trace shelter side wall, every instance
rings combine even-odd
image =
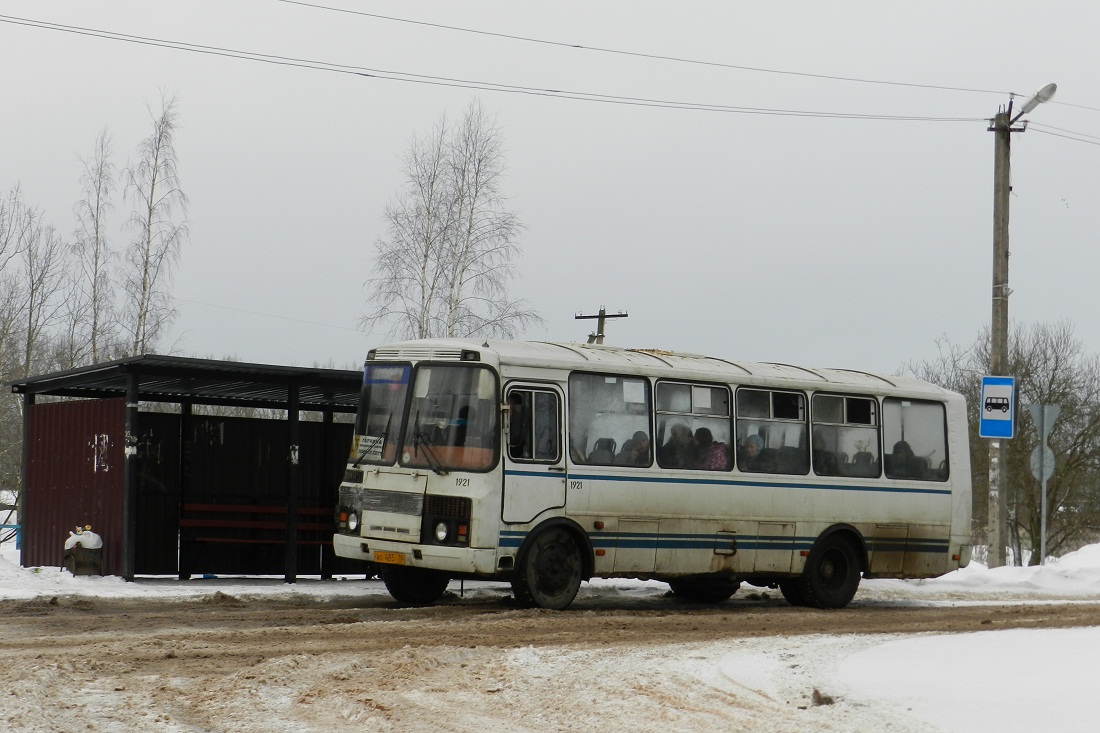
[[[104,539],[104,573],[118,575],[122,566],[122,515],[125,433],[125,398],[35,404],[30,407],[28,418],[26,484],[24,499],[24,563],[29,566],[61,566],[64,555],[64,543],[73,527],[89,525]]]

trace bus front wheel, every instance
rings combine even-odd
[[[381,570],[380,575],[388,591],[394,599],[402,603],[417,605],[428,605],[439,600],[445,592],[450,580],[448,576],[438,571],[405,567],[392,567]]]
[[[561,527],[550,527],[537,535],[525,547],[517,558],[516,574],[511,584],[517,601],[522,606],[560,610],[565,608],[574,600],[582,580],[583,568],[581,548],[572,533]]]

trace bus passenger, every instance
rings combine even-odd
[[[529,413],[524,402],[523,394],[518,391],[514,391],[509,394],[508,407],[508,417],[509,421],[508,430],[509,456],[514,459],[531,459],[530,432],[530,424]]]
[[[888,476],[895,478],[923,478],[923,466],[920,460],[915,455],[910,445],[905,441],[899,441],[894,445],[892,454],[888,459]]]
[[[689,427],[683,423],[674,423],[670,429],[670,436],[667,442],[658,449],[658,461],[662,467],[671,468],[689,468],[694,450],[694,439]]]
[[[696,430],[694,438],[696,446],[694,468],[708,470],[729,470],[729,452],[726,444],[714,441],[712,432],[707,428],[701,427]]]
[[[621,450],[615,459],[615,464],[624,465],[645,466],[649,464],[649,438],[647,433],[643,431],[636,431],[631,439],[625,441]]]
[[[759,435],[753,434],[747,436],[741,443],[738,458],[738,466],[740,470],[745,471],[755,470],[755,463],[763,447],[763,440]]]

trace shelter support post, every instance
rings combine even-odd
[[[301,469],[299,456],[300,444],[300,424],[299,420],[300,392],[298,384],[288,385],[287,407],[287,419],[289,439],[288,485],[286,527],[285,582],[290,583],[296,582],[297,568],[297,523],[298,500],[301,482]]]
[[[140,393],[138,374],[131,373],[126,376],[126,400],[124,430],[124,455],[122,513],[122,563],[121,576],[128,581],[134,580],[136,569],[136,544],[138,481],[138,438],[137,431]]]
[[[20,563],[24,568],[28,565],[26,558],[27,549],[25,544],[22,540],[22,528],[25,524],[26,501],[30,493],[28,483],[29,447],[29,436],[30,414],[35,403],[35,394],[31,392],[25,392],[23,396],[21,463],[21,480],[20,489],[16,502],[16,521],[20,526],[17,548],[20,552]]]

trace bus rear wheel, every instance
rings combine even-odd
[[[445,592],[451,578],[438,571],[404,567],[393,567],[381,570],[380,575],[388,591],[394,599],[402,603],[414,605],[429,605],[439,600]]]
[[[675,596],[686,601],[700,603],[718,603],[729,599],[737,590],[740,584],[738,580],[727,578],[690,578],[669,581],[670,588]]]
[[[581,548],[572,533],[561,527],[551,527],[540,533],[528,543],[517,558],[516,574],[511,582],[516,601],[522,606],[559,610],[566,608],[574,600],[583,578],[583,565]]]
[[[779,581],[778,585],[783,596],[791,606],[809,606],[803,588],[803,581],[800,577],[795,579],[785,580]]]
[[[857,591],[861,576],[861,564],[856,550],[851,540],[841,534],[834,534],[819,540],[810,553],[801,578],[787,582],[787,588],[781,587],[785,597],[794,605],[802,605],[825,609],[843,608],[851,601]]]

